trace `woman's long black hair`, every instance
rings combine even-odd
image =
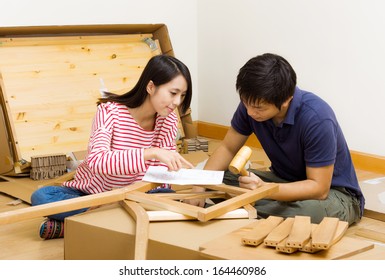
[[[179,75],[182,75],[185,79],[187,83],[187,89],[185,97],[180,106],[181,113],[185,113],[189,109],[192,96],[192,85],[190,73],[188,68],[186,65],[176,58],[168,55],[157,55],[150,59],[144,69],[136,85],[129,91],[121,95],[113,94],[115,93],[105,92],[105,97],[99,99],[98,104],[111,101],[123,104],[130,108],[135,108],[141,106],[144,102],[148,94],[146,88],[149,82],[152,81],[156,87],[167,83]]]

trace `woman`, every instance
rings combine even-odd
[[[108,191],[114,188],[126,186],[141,180],[150,165],[160,165],[167,166],[170,171],[176,171],[183,167],[193,168],[192,165],[176,152],[176,141],[178,120],[174,111],[179,107],[183,113],[189,108],[192,96],[191,79],[188,68],[180,61],[173,57],[165,55],[159,55],[151,58],[142,73],[137,83],[133,89],[122,95],[118,95],[107,92],[103,98],[99,99],[96,114],[94,119],[86,158],[78,167],[73,180],[64,182],[62,186],[46,186],[35,191],[31,197],[32,206],[52,202]],[[76,214],[86,211],[88,209],[82,209],[49,216],[40,226],[40,237],[46,239],[63,237],[64,229],[63,224],[64,218]]]

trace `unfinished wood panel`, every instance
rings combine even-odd
[[[294,218],[290,217],[288,218],[287,218],[269,233],[267,237],[264,240],[264,244],[267,246],[276,246],[281,242],[288,237],[291,231],[294,222]]]
[[[120,94],[128,91],[135,85],[143,69],[151,57],[162,52],[160,48],[152,49],[145,40],[152,38],[151,34],[141,35],[103,35],[14,38],[2,38],[0,52],[0,70],[2,77],[0,82],[10,129],[14,139],[16,161],[23,159],[30,161],[31,156],[60,153],[67,153],[78,150],[86,150],[92,121],[96,110],[96,101],[101,95],[100,89],[104,89]]]
[[[312,247],[315,249],[328,249],[331,245],[337,229],[339,223],[339,219],[337,218],[329,217],[325,217],[312,233],[311,236]]]
[[[284,220],[282,217],[272,216],[270,216],[266,219],[261,219],[252,230],[245,235],[242,239],[242,243],[245,245],[253,246],[257,246],[262,243],[266,236]]]
[[[294,216],[294,221],[291,232],[290,233],[286,240],[286,246],[289,247],[300,248],[310,239],[311,233],[311,221],[309,216]]]

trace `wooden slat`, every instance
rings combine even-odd
[[[291,231],[294,222],[294,218],[290,217],[288,218],[287,218],[280,224],[270,232],[268,236],[264,239],[264,244],[267,246],[276,246],[286,238],[287,238]]]
[[[310,239],[311,235],[311,221],[309,216],[294,216],[294,221],[291,232],[287,238],[285,243],[287,247],[300,248]]]
[[[337,228],[332,240],[328,249],[333,245],[337,243],[337,242],[341,240],[348,228],[348,223],[344,221],[339,221]],[[310,239],[303,247],[299,249],[301,251],[311,253],[315,253],[320,251],[323,249],[319,249],[312,246],[312,239]],[[314,224],[312,224],[312,233],[315,231],[318,225]]]
[[[370,239],[384,243],[385,243],[385,233],[374,230],[362,228],[360,228],[355,231],[355,233],[356,235]]]
[[[198,213],[198,220],[203,221],[207,221],[213,218],[221,215],[232,210],[242,207],[244,205],[254,202],[270,195],[277,192],[279,188],[279,184],[270,183],[265,185],[254,190],[250,190],[245,193],[239,195],[230,199],[224,201],[215,205],[204,209]]]
[[[268,234],[284,220],[282,217],[272,216],[270,216],[266,219],[261,219],[252,230],[243,236],[241,241],[245,245],[253,246],[257,246],[262,243]]]
[[[339,223],[339,219],[338,218],[330,217],[325,217],[311,234],[312,246],[315,249],[328,249],[331,245],[337,229]]]

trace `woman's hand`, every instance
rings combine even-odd
[[[250,172],[248,176],[240,176],[238,180],[239,181],[239,185],[240,187],[248,189],[253,190],[265,184],[265,182],[261,180],[258,176],[251,172]]]
[[[182,168],[194,168],[194,167],[190,162],[185,159],[178,153],[174,151],[170,151],[165,149],[157,148],[151,148],[145,150],[145,159],[147,159],[154,158],[167,165],[169,171],[176,171]]]

